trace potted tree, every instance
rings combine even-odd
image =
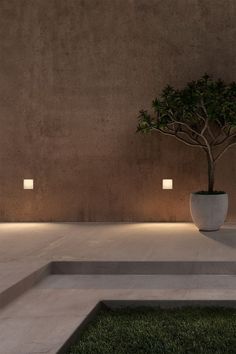
[[[229,148],[236,144],[236,83],[234,82],[227,84],[221,80],[213,80],[209,75],[205,75],[198,80],[188,83],[185,88],[179,90],[172,87],[168,86],[162,91],[161,95],[152,102],[153,114],[145,110],[140,110],[139,121],[137,132],[146,133],[153,131],[166,135],[174,137],[188,146],[195,148],[201,149],[206,156],[208,168],[208,190],[196,192],[190,194],[190,209],[193,221],[200,230],[211,231],[218,230],[225,220],[227,214],[228,204],[228,196],[225,192],[219,191],[215,191],[214,187],[215,177],[215,167],[217,162]]]

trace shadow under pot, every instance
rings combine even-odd
[[[228,207],[228,193],[220,193],[216,194],[190,193],[190,210],[193,221],[200,231],[217,231],[224,223],[227,215]]]

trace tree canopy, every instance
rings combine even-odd
[[[168,86],[163,90],[159,98],[154,99],[152,103],[153,114],[146,110],[140,110],[139,123],[137,129],[138,132],[147,133],[153,131],[157,131],[165,135],[173,136],[187,145],[203,149],[207,154],[208,162],[214,170],[214,164],[226,151],[230,147],[236,144],[236,83],[234,82],[227,84],[221,79],[215,80],[206,74],[198,80],[190,82],[182,89],[178,89]]]

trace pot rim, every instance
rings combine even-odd
[[[213,194],[215,193],[211,194],[213,193],[206,194],[208,193],[191,192],[190,195],[194,195],[202,197],[215,197],[228,196],[228,193],[227,192],[217,193]]]

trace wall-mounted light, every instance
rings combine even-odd
[[[32,179],[24,179],[23,182],[23,188],[26,189],[32,189],[30,190],[34,189],[34,180]]]
[[[173,180],[171,179],[163,179],[162,182],[162,189],[173,189]]]

